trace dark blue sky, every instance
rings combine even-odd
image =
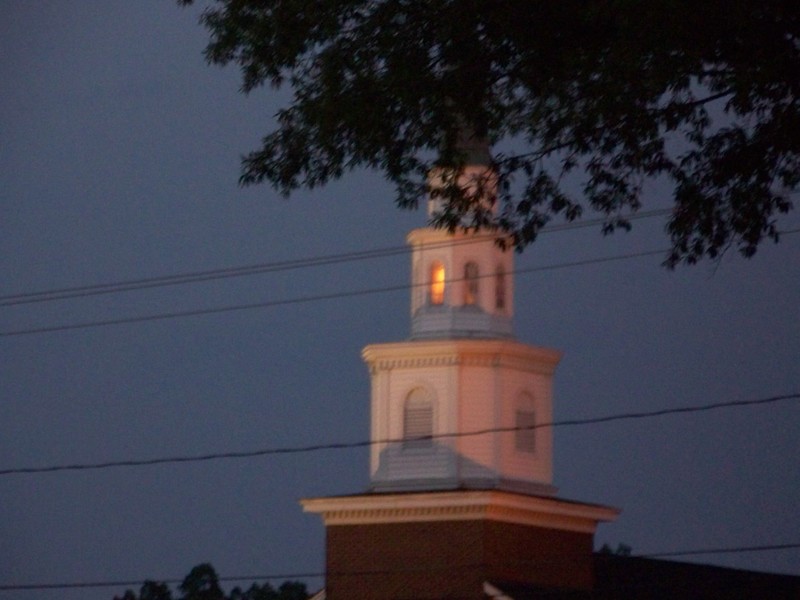
[[[201,55],[207,36],[193,11],[164,0],[55,2],[23,0],[4,3],[0,52],[0,295],[301,258],[402,245],[408,229],[424,224],[424,215],[394,209],[391,189],[378,174],[358,172],[320,191],[282,199],[268,187],[238,189],[239,158],[270,128],[282,95],[265,90],[244,98],[235,70],[207,67]],[[369,381],[359,353],[367,343],[404,340],[409,328],[407,291],[214,315],[63,332],[0,337],[0,469],[208,453],[364,439],[368,436]],[[520,275],[516,281],[516,334],[523,342],[557,348],[566,353],[555,377],[556,420],[764,397],[800,391],[800,235],[795,233],[746,261],[732,253],[721,262],[668,272],[652,257]],[[362,449],[208,463],[0,477],[0,584],[182,577],[196,562],[211,561],[223,575],[314,572],[323,570],[323,529],[317,517],[302,514],[298,498],[364,491],[368,481],[367,451]],[[563,497],[618,506],[623,511],[617,523],[600,527],[597,542],[626,543],[639,553],[800,542],[800,401],[555,431],[555,481]],[[57,302],[0,307],[0,332],[404,284],[409,279],[407,255],[289,272]],[[597,228],[551,233],[517,259],[518,268],[527,268],[664,248],[663,220],[636,221],[633,233],[603,238]],[[800,574],[800,550],[700,557],[704,562]],[[0,592],[0,598],[104,599],[122,591]],[[644,209],[668,207],[664,189],[650,188]],[[797,229],[800,219],[794,213],[780,227]]]

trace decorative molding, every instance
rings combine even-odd
[[[500,367],[549,375],[553,373],[561,357],[561,353],[555,350],[533,346],[506,340],[457,340],[419,340],[407,342],[369,345],[362,350],[362,356],[372,373],[380,370],[450,366]]]
[[[599,522],[613,521],[619,513],[618,509],[597,505],[565,501],[550,497],[531,496],[496,490],[488,491],[463,490],[450,492],[425,492],[400,494],[382,493],[351,496],[305,499],[301,500],[304,511],[322,515],[325,526],[346,525],[360,525],[436,521],[492,520],[566,531],[594,533]]]

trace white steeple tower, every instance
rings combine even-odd
[[[513,252],[501,250],[495,233],[451,233],[442,229],[424,228],[412,230],[406,238],[412,249],[411,339],[407,342],[370,345],[361,353],[370,370],[372,383],[371,415],[371,484],[374,491],[457,489],[498,489],[548,495],[556,493],[552,484],[552,433],[550,427],[531,427],[552,421],[552,375],[561,355],[558,351],[521,344],[513,340]],[[459,179],[468,187],[475,181],[492,181],[485,146],[468,148],[468,163]],[[429,215],[438,210],[437,201],[429,201]]]
[[[613,520],[619,512],[614,508],[557,499],[552,480],[552,376],[562,354],[554,350],[522,344],[513,339],[513,254],[500,250],[492,233],[456,233],[422,227],[411,232],[407,238],[412,250],[411,338],[406,342],[369,345],[361,353],[371,373],[371,440],[370,491],[362,494],[301,500],[305,511],[321,514],[326,528],[326,599],[331,600],[367,600],[481,598],[500,592],[489,583],[500,581],[535,586],[539,589],[592,591],[594,583],[593,535],[599,522]],[[486,147],[475,144],[466,146],[468,161],[458,183],[492,182]],[[438,211],[437,200],[430,201],[429,211]]]

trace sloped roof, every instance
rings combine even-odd
[[[772,600],[800,600],[800,576],[775,574],[699,564],[595,553],[595,577],[596,583],[594,599],[644,599],[655,600],[680,598],[684,600],[750,600],[756,598],[768,598]]]
[[[800,600],[800,576],[768,573],[707,565],[637,557],[627,557],[595,552],[595,589],[591,591],[556,589],[505,581],[484,582],[484,597],[488,600],[676,600],[749,600],[765,598],[772,600]],[[326,600],[325,589],[310,596],[309,600]]]
[[[800,600],[800,576],[776,574],[699,564],[597,553],[594,555],[595,569],[595,589],[591,592],[546,588],[510,582],[496,581],[488,582],[484,589],[487,599],[502,600],[673,600],[747,600],[762,598],[773,600]]]

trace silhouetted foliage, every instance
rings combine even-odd
[[[598,552],[602,554],[606,554],[620,556],[630,556],[632,551],[632,547],[626,544],[620,543],[616,549],[612,549],[612,547],[605,542]]]
[[[308,596],[305,585],[299,582],[286,581],[276,590],[268,583],[259,584],[253,583],[246,591],[238,587],[234,587],[229,594],[225,594],[220,585],[219,578],[213,567],[208,562],[195,566],[178,587],[179,594],[174,596],[166,584],[147,580],[142,586],[138,595],[129,589],[121,596],[115,596],[114,600],[306,600]]]
[[[442,192],[447,204],[435,223],[450,227],[500,228],[518,249],[533,241],[542,227],[555,216],[574,221],[588,208],[605,216],[604,232],[631,225],[623,216],[642,207],[644,182],[658,180],[670,184],[673,210],[667,229],[673,245],[667,265],[718,256],[732,245],[750,257],[765,238],[778,239],[776,218],[789,210],[800,181],[800,6],[796,0],[647,0],[244,0],[211,0],[201,19],[212,35],[205,54],[211,63],[240,65],[244,93],[266,84],[291,87],[293,99],[278,115],[278,128],[264,137],[262,147],[243,158],[242,184],[269,182],[286,195],[298,188],[320,186],[361,165],[382,170],[397,185],[399,206],[415,207],[429,192],[426,176],[436,164],[456,169],[466,161],[462,134],[495,144],[491,159],[498,175],[494,212],[454,185]]]

